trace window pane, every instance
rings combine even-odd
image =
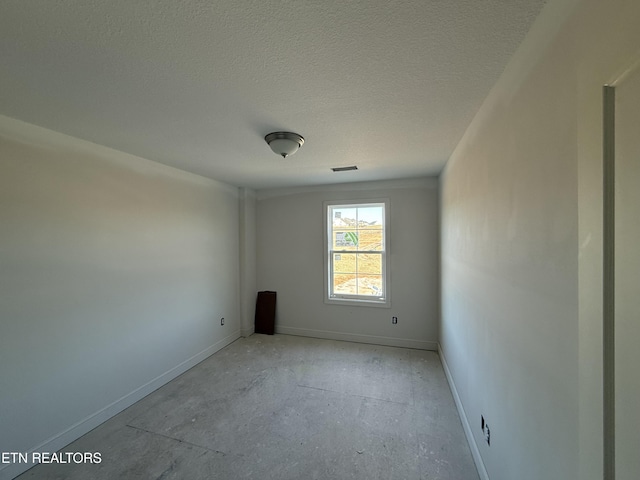
[[[357,280],[358,286],[358,295],[384,296],[384,295],[381,275],[359,275]]]
[[[359,235],[357,231],[350,229],[346,230],[340,229],[334,229],[333,236],[333,249],[342,250],[356,250],[359,242]]]
[[[379,254],[357,254],[357,273],[360,275],[367,274],[371,274],[382,275],[382,256]]]
[[[356,208],[350,207],[340,207],[331,209],[332,215],[332,223],[334,228],[347,227],[354,227],[356,223]]]
[[[342,294],[353,295],[357,294],[357,282],[355,274],[333,274],[333,292],[336,294]]]
[[[383,208],[379,206],[374,206],[370,207],[358,207],[358,222],[360,227],[365,228],[374,226],[381,227],[383,224]]]
[[[333,267],[335,273],[356,273],[356,254],[343,254],[334,254],[334,258]]]
[[[377,229],[373,230],[360,230],[358,233],[358,240],[359,238],[358,247],[359,250],[374,250],[379,251],[383,250],[384,235],[382,229]]]

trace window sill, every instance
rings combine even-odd
[[[391,303],[389,299],[383,300],[370,300],[347,298],[325,298],[324,303],[332,305],[355,306],[364,307],[387,308],[391,308]]]

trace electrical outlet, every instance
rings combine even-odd
[[[392,318],[392,324],[397,324],[398,322],[398,317],[394,316]]]
[[[225,324],[225,320],[223,316],[220,321],[222,326],[226,325]]]

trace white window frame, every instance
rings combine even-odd
[[[328,201],[323,202],[324,232],[324,302],[327,304],[376,307],[391,308],[391,287],[389,263],[390,241],[390,203],[388,198],[381,199],[368,199]],[[365,207],[371,205],[382,205],[384,209],[384,226],[383,230],[384,240],[384,250],[370,252],[378,254],[382,252],[382,277],[384,296],[380,297],[338,294],[332,292],[331,280],[332,276],[333,251],[332,233],[333,221],[331,217],[332,208],[337,206],[350,208]],[[358,253],[369,253],[363,250]],[[353,251],[348,251],[347,253],[353,253]]]

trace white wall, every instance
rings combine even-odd
[[[640,416],[637,411],[640,404],[640,350],[637,345],[640,338],[640,224],[640,138],[638,134],[640,123],[640,61],[634,71],[616,83],[615,158],[616,195],[615,204],[615,324],[616,406],[616,479],[621,480],[637,480],[640,476],[640,456],[637,451],[640,444]]]
[[[0,452],[55,451],[238,337],[240,333],[238,286],[238,194],[235,188],[0,116]],[[0,478],[10,478],[20,471],[17,465],[0,465]],[[226,326],[220,326],[220,317],[226,317]]]
[[[438,191],[436,179],[423,179],[324,186],[285,190],[265,190],[257,192],[257,281],[259,290],[273,290],[277,292],[277,308],[276,331],[281,333],[430,349],[435,349],[438,334],[439,298],[439,242]],[[390,201],[390,243],[391,308],[332,305],[324,304],[323,273],[323,202],[330,200],[350,200],[388,197]],[[391,325],[391,316],[398,316],[398,324]]]
[[[640,50],[640,3],[625,0],[550,1],[460,142],[442,177],[442,302],[441,349],[477,457],[481,457],[481,472],[493,480],[574,479],[588,480],[602,478],[602,396],[601,381],[602,249],[601,133],[602,87],[628,68]],[[480,433],[480,415],[484,415],[491,428],[491,446],[486,445]]]

